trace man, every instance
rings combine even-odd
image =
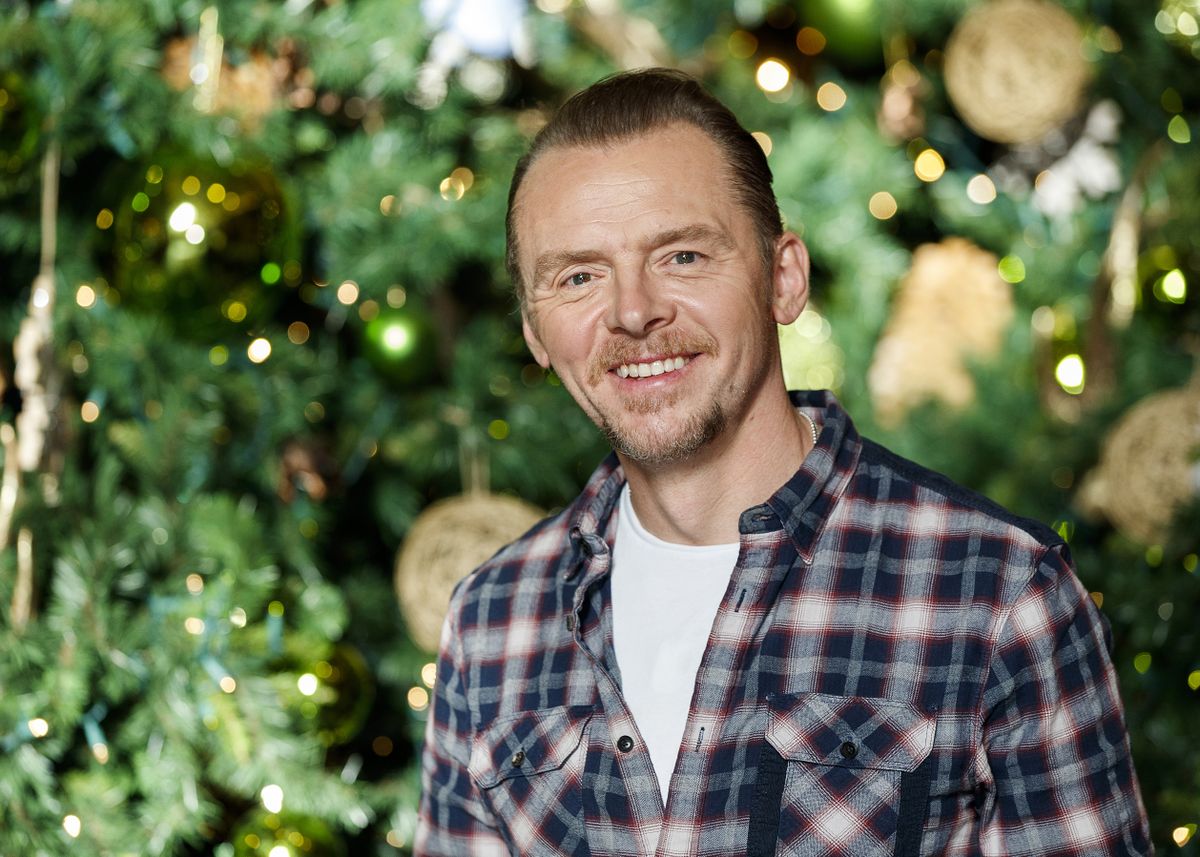
[[[571,99],[539,135],[513,177],[508,216],[509,268],[521,300],[525,339],[540,365],[551,368],[615,447],[573,504],[506,548],[457,587],[447,616],[425,751],[417,855],[1055,855],[1144,854],[1151,850],[1101,618],[1071,569],[1066,547],[1056,535],[862,439],[830,393],[787,394],[782,377],[775,326],[796,319],[808,298],[808,258],[800,238],[782,229],[765,156],[728,110],[682,73],[653,69],[610,77]]]

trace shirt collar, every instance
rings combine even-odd
[[[800,467],[785,484],[763,503],[745,510],[738,521],[741,534],[759,533],[782,528],[789,534],[804,562],[811,562],[813,547],[839,496],[843,493],[856,466],[861,449],[861,440],[849,416],[833,394],[825,390],[790,392],[792,405],[813,420],[819,431],[817,442]],[[568,579],[578,571],[585,556],[604,551],[610,546],[613,518],[625,476],[615,453],[610,453],[593,473],[567,514],[573,551],[564,571]]]

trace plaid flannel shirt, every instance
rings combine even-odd
[[[415,849],[416,855],[855,855],[1083,855],[1152,853],[1101,616],[1072,570],[1066,546],[1051,529],[1021,518],[861,438],[832,394],[807,392],[792,400],[822,427],[817,446],[781,490],[740,516],[740,553],[699,668],[683,741],[664,806],[648,754],[623,698],[613,648],[608,582],[617,500],[624,477],[614,457],[604,462],[572,505],[496,555],[457,587],[444,630],[423,763],[423,792]]]

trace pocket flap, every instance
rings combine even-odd
[[[907,702],[871,697],[849,697],[815,693],[770,695],[767,739],[783,758],[819,764],[861,768],[877,768],[904,771],[914,771],[932,750],[936,719]]]
[[[509,778],[527,776],[561,768],[580,743],[585,727],[594,710],[593,706],[565,706],[557,708],[517,713],[493,722],[475,735],[468,767],[469,775],[482,788],[489,788]]]

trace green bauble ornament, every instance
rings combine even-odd
[[[438,367],[436,333],[432,320],[423,312],[405,305],[401,308],[386,308],[366,325],[364,336],[365,353],[372,365],[383,375],[391,380],[403,385],[419,385],[430,381],[436,376]]]
[[[226,337],[235,328],[251,330],[270,319],[289,283],[300,281],[298,217],[283,187],[266,167],[242,162],[227,168],[196,156],[162,152],[107,192],[113,212],[103,230],[111,241],[111,283],[123,305],[167,320],[179,334],[205,341]]]
[[[864,66],[882,61],[881,15],[878,0],[801,0],[799,21],[802,25],[814,27],[827,38],[827,52],[836,57]]]
[[[290,812],[271,813],[263,808],[246,814],[235,829],[232,838],[235,857],[279,857],[283,853],[293,857],[346,857],[346,848],[328,823],[319,818]]]
[[[359,733],[369,714],[374,700],[376,686],[375,679],[365,659],[358,649],[348,644],[341,643],[334,646],[327,657],[306,666],[297,681],[296,690],[300,713],[310,722],[315,722],[317,734],[322,742],[330,746],[346,743]]]

